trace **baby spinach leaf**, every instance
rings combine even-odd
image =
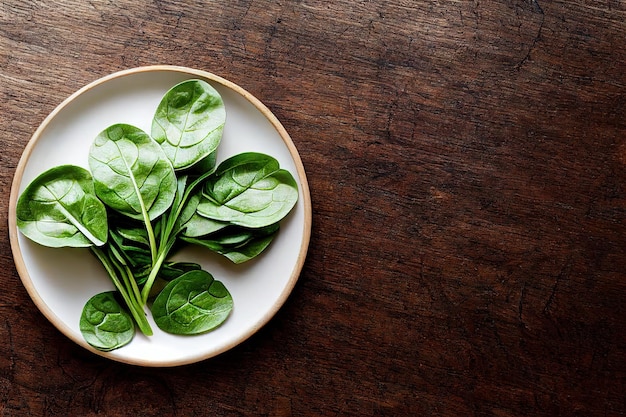
[[[181,236],[192,238],[197,237],[205,236],[223,229],[229,226],[229,223],[214,220],[207,218],[195,213],[187,221],[182,228]]]
[[[278,222],[290,212],[298,200],[298,187],[292,175],[286,170],[280,168],[277,160],[270,156],[258,153],[250,152],[233,156],[220,164],[214,174],[207,179],[203,192],[203,197],[197,208],[197,213],[207,218],[223,222],[229,222],[236,225],[253,228],[265,227]]]
[[[217,91],[207,82],[200,80],[187,80],[173,87],[167,92],[158,106],[152,122],[151,135],[161,146],[177,171],[188,168],[213,153],[220,143],[225,122],[226,114],[223,100]]]
[[[181,240],[191,244],[199,245],[224,256],[236,264],[245,262],[257,256],[267,248],[276,235],[279,229],[278,223],[270,226],[258,229],[251,229],[232,226],[211,235],[202,237],[191,237],[181,236]]]
[[[98,294],[89,299],[83,309],[80,319],[79,328],[86,342],[97,349],[104,351],[114,350],[127,344],[133,339],[135,332],[134,322],[129,313],[125,311],[117,300],[114,291],[110,291]]]
[[[106,242],[108,228],[106,208],[102,202],[96,197],[91,175],[86,169],[72,165],[61,165],[46,171],[40,175],[28,185],[18,200],[16,208],[16,223],[23,234],[30,239],[42,245],[52,247],[88,247],[93,245],[100,246]]]
[[[176,177],[172,166],[160,146],[139,128],[124,124],[116,124],[107,128],[96,137],[89,153],[89,164],[94,180],[96,194],[106,205],[131,218],[145,221],[155,219],[169,208],[173,201],[176,190]]]
[[[154,301],[151,310],[154,319],[159,328],[168,333],[184,335],[200,334],[211,330],[222,324],[228,317],[233,307],[233,301],[231,295],[221,282],[215,280],[211,274],[203,270],[192,270],[169,282]]]
[[[173,261],[164,263],[162,268],[160,272],[160,278],[161,278],[167,281],[170,281],[182,275],[187,272],[194,270],[201,270],[201,266],[199,264],[192,262],[177,262]]]
[[[127,239],[120,231],[119,229],[114,228],[109,230],[109,245],[114,247],[127,264],[135,274],[135,278],[138,279],[151,269],[152,261],[150,249],[147,243],[141,242],[139,243],[131,239]]]

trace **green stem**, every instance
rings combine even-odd
[[[124,258],[116,247],[112,245],[107,245],[110,253],[109,255],[109,259],[114,259],[118,262],[115,263],[119,272],[123,279],[126,286],[127,291],[134,296],[135,301],[141,300],[140,291],[133,273],[127,263],[125,258]],[[141,305],[139,302],[138,304],[140,307]]]
[[[143,210],[144,216],[144,221],[148,237],[152,260],[153,266],[156,261],[157,255],[157,246],[153,228],[147,212],[147,211]],[[142,207],[143,209],[143,202]]]
[[[117,264],[113,263],[111,258],[104,253],[101,249],[92,246],[91,250],[100,261],[104,267],[114,285],[124,300],[130,312],[143,334],[150,337],[153,333],[142,306],[138,302],[138,300],[133,298],[126,289],[120,280],[115,269]],[[133,280],[135,278],[126,276],[123,280]]]
[[[203,174],[193,181],[185,190],[180,200],[176,203],[176,207],[173,207],[174,211],[165,216],[161,219],[162,223],[160,237],[160,243],[156,257],[153,256],[153,262],[151,271],[143,287],[140,300],[145,305],[149,296],[151,288],[161,268],[176,240],[176,236],[180,230],[174,230],[176,222],[195,188],[203,181],[214,172],[214,169]],[[151,229],[147,232],[150,236]]]
[[[140,301],[141,299],[141,293],[136,281],[131,270],[128,266],[129,265],[124,265],[124,268],[126,272],[126,275],[128,278],[130,288],[131,288],[135,298],[135,300]],[[143,312],[143,308],[142,306],[142,310]]]
[[[150,293],[151,288],[154,283],[163,263],[166,259],[170,249],[174,245],[175,241],[175,237],[169,241],[168,244],[163,247],[157,260],[155,264],[153,265],[149,275],[142,289],[140,301],[144,305],[146,304]]]

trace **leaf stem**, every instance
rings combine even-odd
[[[149,275],[142,289],[140,300],[144,306],[147,302],[151,288],[154,283],[163,263],[166,259],[170,249],[172,248],[175,242],[175,237],[168,241],[168,244],[162,248],[158,257],[156,261],[153,265]]]
[[[157,250],[157,246],[153,228],[148,214],[144,207],[143,202],[142,203],[142,209],[144,217],[144,221],[148,237],[152,260],[153,268],[156,261],[158,251]]]
[[[121,281],[116,270],[121,268],[120,264],[113,261],[113,259],[98,247],[92,246],[90,249],[100,261],[104,267],[114,285],[124,300],[131,314],[135,320],[138,326],[144,335],[149,336],[154,334],[143,309],[143,305],[138,302],[139,300],[131,295]],[[134,281],[134,277],[122,273],[124,281]]]
[[[142,289],[140,300],[144,306],[147,302],[151,288],[159,273],[162,265],[176,241],[177,236],[180,229],[174,230],[178,219],[192,193],[197,186],[216,170],[212,169],[204,173],[194,180],[189,186],[185,187],[181,197],[174,199],[174,205],[170,209],[170,213],[163,216],[160,234],[160,244],[156,256],[153,256],[152,268],[148,277]],[[148,235],[154,238],[154,234],[151,227],[148,231]],[[151,239],[151,250],[153,241]]]
[[[109,259],[117,261],[113,264],[118,270],[126,286],[125,288],[130,294],[134,296],[135,301],[141,300],[140,290],[139,289],[135,278],[125,259],[119,252],[116,247],[112,245],[108,245],[109,253],[110,251]],[[138,307],[143,307],[139,302]]]

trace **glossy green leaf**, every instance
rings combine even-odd
[[[147,241],[139,241],[133,239],[137,236],[135,235],[126,233],[135,229],[124,229],[112,228],[109,232],[109,244],[115,248],[128,266],[136,273],[142,272],[146,268],[150,268],[152,263],[150,250]]]
[[[152,124],[151,135],[161,146],[176,170],[188,168],[212,154],[217,148],[221,140],[226,116],[224,103],[218,92],[207,82],[200,80],[187,80],[173,87],[167,92],[158,106]]]
[[[214,174],[207,179],[203,194],[203,198],[197,208],[197,213],[207,218],[223,222],[229,222],[236,225],[253,228],[265,227],[278,222],[288,214],[295,205],[298,199],[298,189],[297,184],[293,177],[287,170],[281,169],[277,160],[270,156],[258,153],[249,152],[233,156],[220,164]]]
[[[226,222],[222,222],[206,218],[196,213],[188,219],[182,228],[182,236],[192,238],[205,236],[223,229],[230,225]]]
[[[30,239],[45,246],[54,247],[88,247],[93,245],[100,246],[106,242],[108,228],[106,208],[102,202],[95,195],[91,174],[86,169],[71,165],[63,165],[48,170],[40,175],[28,185],[18,200],[16,207],[16,223],[21,232]]]
[[[233,307],[233,301],[231,295],[221,282],[215,280],[211,274],[203,270],[192,270],[169,282],[154,301],[151,311],[154,319],[158,327],[169,333],[185,335],[200,334],[211,330],[222,324],[228,317]]]
[[[269,245],[276,235],[279,229],[279,225],[275,224],[270,226],[258,229],[251,229],[232,226],[211,235],[202,237],[191,237],[181,236],[182,240],[188,243],[201,246],[224,256],[236,264],[240,264],[254,258],[263,252]]]
[[[171,281],[187,272],[195,270],[202,270],[201,266],[198,263],[190,262],[173,261],[164,263],[162,267],[160,272],[159,277],[167,281]]]
[[[133,339],[135,332],[135,328],[133,320],[129,313],[125,311],[115,297],[115,292],[111,291],[98,294],[92,297],[86,304],[83,309],[80,319],[79,328],[86,342],[97,349],[104,351],[110,351],[121,347],[127,344]]]
[[[139,128],[124,124],[115,124],[106,129],[97,136],[89,152],[89,164],[94,180],[96,194],[104,203],[121,213],[134,219],[145,220],[145,213],[152,221],[168,209],[172,203],[176,190],[176,178],[173,167],[160,146]]]

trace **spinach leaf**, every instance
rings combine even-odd
[[[124,124],[115,124],[102,131],[95,139],[89,153],[89,164],[94,180],[96,194],[106,205],[129,217],[147,222],[156,218],[167,210],[172,203],[176,190],[176,177],[172,166],[160,146],[139,128]]]
[[[97,349],[104,351],[109,351],[123,346],[127,344],[133,339],[135,332],[133,321],[129,313],[124,310],[116,299],[114,290],[98,294],[89,299],[83,309],[80,319],[79,328],[86,342]]]
[[[220,143],[225,122],[226,114],[223,100],[217,91],[207,82],[200,80],[187,80],[173,87],[167,92],[158,106],[152,122],[151,135],[161,146],[177,171],[188,168],[207,157],[215,151]]]
[[[187,272],[194,270],[201,270],[201,266],[199,264],[192,262],[179,262],[173,261],[164,263],[162,268],[160,272],[160,278],[167,281],[171,281]]]
[[[95,139],[89,152],[89,164],[94,180],[95,192],[106,205],[132,219],[142,220],[146,229],[153,264],[157,263],[157,244],[151,221],[161,215],[172,205],[177,189],[177,179],[172,165],[159,145],[139,128],[125,124],[115,124],[102,131]]]
[[[47,170],[30,183],[20,196],[16,208],[16,222],[18,227],[25,236],[42,245],[52,247],[61,247],[65,246],[76,247],[102,246],[107,240],[108,223],[106,209],[103,203],[96,197],[91,175],[88,170],[74,165],[63,165]]]
[[[278,222],[290,212],[298,200],[298,187],[292,175],[286,170],[280,168],[277,160],[268,155],[251,152],[236,155],[226,160],[219,165],[215,173],[207,179],[203,192],[203,197],[197,208],[197,213],[207,218],[223,222],[229,222],[236,225],[253,228],[265,227]]]
[[[109,245],[113,246],[121,258],[131,271],[137,284],[142,285],[145,281],[152,268],[152,259],[149,247],[147,243],[136,241],[128,238],[118,229],[110,229]]]
[[[181,240],[191,244],[199,245],[224,256],[236,264],[245,262],[257,256],[267,248],[276,235],[279,229],[278,223],[273,225],[258,229],[253,229],[231,226],[225,229],[207,236],[201,237],[193,237],[181,236]]]
[[[195,238],[205,236],[223,229],[229,226],[230,223],[213,220],[202,216],[196,213],[194,213],[181,228],[181,237]]]
[[[233,307],[233,301],[231,295],[221,282],[215,280],[211,274],[203,270],[192,270],[169,282],[154,301],[151,309],[153,317],[158,327],[164,331],[173,334],[188,335],[204,333],[217,327],[223,323],[229,315]]]

